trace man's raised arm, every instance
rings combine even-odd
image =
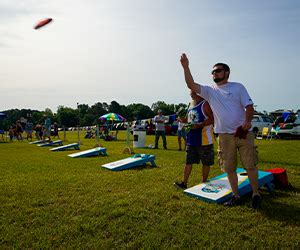
[[[182,53],[180,61],[182,66],[184,70],[184,74],[186,83],[189,89],[196,92],[196,93],[200,94],[201,89],[199,84],[195,83],[189,68],[189,61],[186,55],[186,54]]]

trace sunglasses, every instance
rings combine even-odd
[[[212,75],[216,73],[219,73],[225,70],[223,69],[216,69],[211,72]]]

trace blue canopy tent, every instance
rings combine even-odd
[[[4,113],[0,112],[0,120],[3,119],[4,119],[8,116]]]
[[[4,138],[5,132],[2,127],[0,123],[0,134],[2,137],[2,138],[4,142]],[[8,116],[4,113],[0,112],[0,120],[2,120],[6,118]]]
[[[283,111],[282,116],[284,120],[285,123],[289,117],[291,113],[292,112],[284,112]]]

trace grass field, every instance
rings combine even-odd
[[[125,171],[114,172],[101,168],[102,164],[129,157],[121,153],[125,146],[125,132],[119,132],[119,141],[109,142],[100,141],[107,148],[108,156],[76,159],[69,158],[67,154],[76,151],[50,152],[48,148],[41,148],[24,142],[0,143],[0,244],[0,248],[156,248],[223,248],[227,247],[260,248],[299,248],[300,240],[300,140],[257,140],[260,158],[259,167],[262,170],[278,167],[287,168],[288,177],[294,188],[286,190],[277,190],[272,194],[262,189],[263,201],[262,206],[257,212],[250,209],[250,197],[243,197],[245,203],[239,207],[227,208],[221,205],[207,203],[187,196],[173,187],[173,182],[182,178],[182,172],[186,153],[177,151],[177,137],[167,136],[168,150],[136,149],[136,153],[155,154],[158,168],[153,168],[149,165]],[[195,165],[190,178],[189,186],[198,184],[201,178],[200,165]],[[92,148],[96,142],[92,139],[83,139],[83,132],[81,150]],[[68,143],[76,142],[77,134],[70,131],[67,135]],[[211,172],[211,177],[222,174],[216,163]],[[154,142],[154,136],[147,136],[147,145]]]

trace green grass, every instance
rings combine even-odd
[[[102,164],[129,157],[121,153],[125,146],[125,133],[120,131],[118,142],[105,142],[101,139],[101,144],[107,148],[108,156],[77,159],[69,158],[67,154],[76,151],[50,152],[48,148],[41,148],[24,142],[0,143],[0,248],[7,248],[173,248],[230,247],[259,248],[268,247],[299,248],[300,216],[300,202],[299,198],[300,184],[300,140],[263,140],[257,141],[260,159],[259,165],[262,170],[277,167],[287,168],[288,177],[294,188],[289,190],[277,190],[272,195],[262,189],[263,201],[261,210],[253,211],[250,207],[250,197],[244,197],[245,204],[239,207],[226,208],[221,205],[207,203],[187,196],[173,187],[173,181],[181,179],[186,153],[177,151],[177,137],[167,137],[168,150],[135,149],[136,153],[147,153],[156,155],[157,168],[153,168],[149,165],[135,169],[114,172],[101,168]],[[195,165],[190,178],[189,186],[199,183],[201,174],[200,165]],[[81,150],[88,149],[94,146],[95,140],[82,138]],[[68,132],[67,137],[69,143],[77,141],[77,133]],[[211,177],[222,173],[216,163],[211,172]],[[147,136],[147,145],[154,142],[154,136]]]

